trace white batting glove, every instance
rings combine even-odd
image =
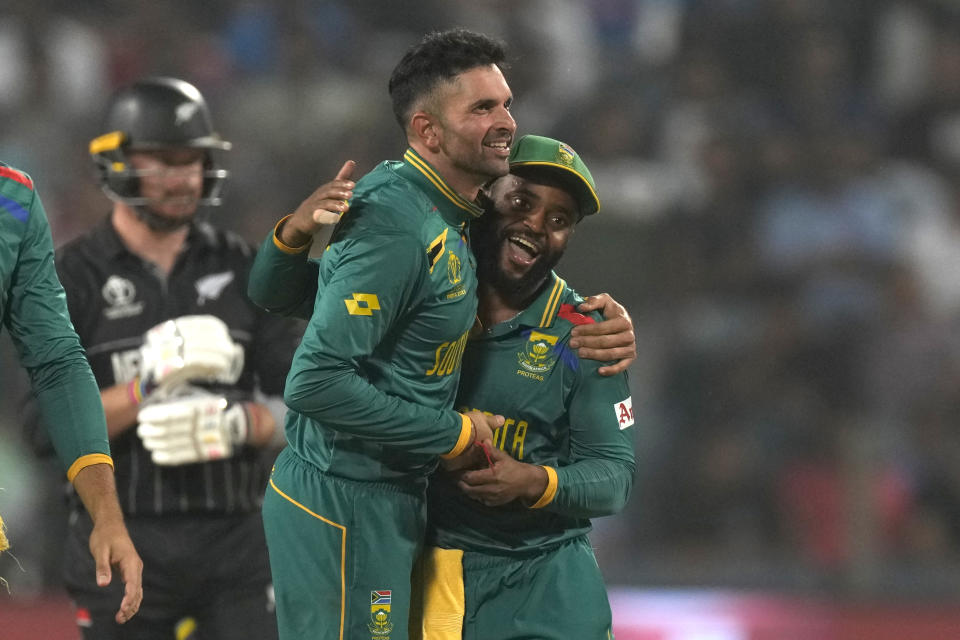
[[[141,349],[140,378],[145,389],[151,391],[157,388],[167,389],[189,381],[207,381],[234,384],[242,372],[244,360],[243,348],[232,340],[226,324],[218,318],[210,315],[184,316],[161,323],[148,331]]]
[[[247,439],[250,427],[248,414],[242,403],[231,404],[222,396],[210,394],[186,396],[144,406],[139,412],[137,433],[156,464],[167,466],[188,464],[230,457]]]

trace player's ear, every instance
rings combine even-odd
[[[411,117],[410,127],[412,135],[417,139],[429,150],[435,152],[439,151],[440,146],[439,125],[438,121],[429,113],[422,111],[417,111]]]

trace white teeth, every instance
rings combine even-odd
[[[518,236],[514,236],[509,239],[513,242],[521,245],[529,249],[531,252],[536,253],[538,250],[534,244],[523,238]]]

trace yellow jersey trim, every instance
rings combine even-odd
[[[423,174],[440,192],[456,206],[468,212],[475,217],[479,217],[483,211],[476,205],[471,203],[461,196],[448,186],[444,180],[422,159],[411,150],[409,148],[404,155],[404,159]]]
[[[417,640],[461,640],[463,633],[463,624],[465,613],[465,593],[463,573],[463,550],[429,547],[424,550],[422,570],[422,618],[419,623],[423,634]],[[411,640],[416,639],[415,628]]]
[[[462,419],[461,433],[456,444],[452,450],[446,454],[441,455],[442,458],[447,459],[453,458],[461,454],[467,447],[470,443],[470,438],[473,431],[473,427],[471,419],[466,414],[459,414]]]
[[[292,498],[279,489],[271,476],[269,481],[270,487],[274,490],[282,497],[309,514],[325,523],[337,528],[341,530],[341,569],[340,573],[341,585],[341,596],[340,617],[339,638],[342,640],[344,636],[345,604],[346,597],[345,576],[346,552],[346,536],[347,530],[345,526],[334,522],[316,513]]]
[[[558,309],[561,297],[565,287],[565,281],[561,278],[557,277],[540,321],[539,327],[542,328],[551,326]]]
[[[530,507],[532,509],[539,509],[551,503],[555,497],[558,487],[558,478],[556,470],[552,467],[543,465],[541,467],[547,472],[548,478],[548,483],[547,487],[539,500]]]
[[[301,247],[292,247],[282,242],[279,238],[279,230],[281,226],[288,218],[292,217],[293,214],[288,214],[279,220],[275,226],[273,232],[272,237],[274,245],[281,251],[290,255],[295,255],[308,251],[312,244],[312,240]]]
[[[100,453],[83,455],[76,459],[67,471],[67,475],[68,481],[72,482],[80,471],[85,468],[97,464],[108,464],[113,470],[114,466],[111,455]]]

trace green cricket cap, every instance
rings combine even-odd
[[[556,173],[571,190],[583,216],[593,214],[599,211],[600,203],[592,175],[578,154],[567,144],[551,138],[534,135],[524,135],[512,143],[509,160],[511,171],[518,167],[539,167],[548,168]]]

